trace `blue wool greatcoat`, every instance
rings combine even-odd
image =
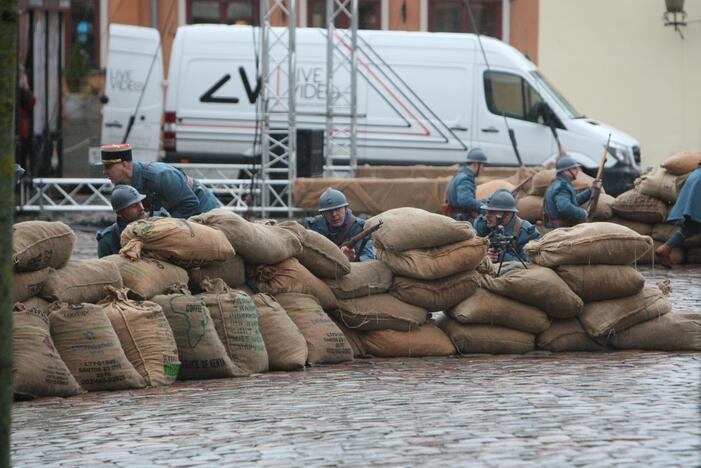
[[[692,172],[683,186],[680,192],[676,202],[668,216],[667,221],[676,221],[688,219],[701,224],[701,166]]]
[[[323,235],[333,242],[339,245],[361,232],[365,227],[365,220],[358,218],[354,218],[353,225],[345,236],[337,242],[337,239],[346,226],[339,228],[334,228],[329,225],[323,215],[316,215],[318,216],[305,218],[302,224],[309,229],[313,230]],[[376,259],[376,252],[371,239],[368,240],[359,257],[359,261],[364,261]],[[354,249],[357,256],[362,241],[355,243]],[[346,214],[346,219],[350,219],[352,212],[348,208]]]
[[[540,234],[532,224],[526,220],[523,219],[518,233],[514,235],[514,230],[517,218],[517,216],[513,216],[511,220],[504,226],[504,234],[508,236],[516,236],[514,248],[523,261],[528,261],[528,257],[523,248],[527,242],[541,238]],[[486,215],[480,215],[473,223],[474,229],[480,237],[487,237],[494,229],[487,227]],[[518,260],[514,254],[510,252],[505,252],[504,259],[505,262]]]
[[[475,199],[476,187],[476,180],[474,172],[464,164],[455,176],[451,180],[447,188],[446,201],[451,208],[455,208],[473,212],[480,213],[481,207],[485,202],[485,200],[479,200]],[[462,221],[472,221],[472,218],[466,213],[458,213],[452,218]]]
[[[576,223],[587,219],[587,211],[579,206],[590,198],[592,193],[591,189],[587,189],[577,194],[572,183],[564,175],[560,174],[556,179],[548,188],[544,197],[544,210],[546,214],[550,219],[568,221]]]

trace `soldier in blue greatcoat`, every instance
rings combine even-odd
[[[461,167],[459,171],[451,180],[447,188],[446,195],[446,199],[443,205],[443,214],[461,221],[468,221],[472,222],[480,213],[481,206],[487,201],[475,199],[476,187],[476,178],[487,163],[487,158],[484,152],[479,148],[472,148],[467,156],[466,163]]]
[[[556,178],[547,189],[544,200],[545,227],[552,229],[573,226],[587,220],[588,212],[579,206],[591,198],[592,190],[587,189],[577,194],[572,183],[580,171],[580,167],[572,157],[565,155],[558,159],[556,163]],[[591,187],[601,187],[601,180],[595,179]]]

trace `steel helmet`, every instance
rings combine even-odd
[[[468,153],[466,161],[468,164],[472,163],[476,163],[487,164],[487,158],[485,154],[481,148],[476,148],[471,149]]]
[[[507,189],[500,189],[495,192],[492,195],[489,199],[486,205],[479,207],[483,210],[492,211],[501,211],[518,213],[516,206],[516,201],[512,194]]]
[[[341,191],[331,188],[327,188],[320,197],[319,206],[319,212],[323,212],[332,210],[343,207],[348,206],[349,204],[345,195]]]
[[[112,190],[111,201],[112,207],[114,212],[118,212],[136,203],[140,202],[146,198],[146,196],[141,194],[133,187],[129,185],[118,185]]]
[[[557,159],[555,167],[556,167],[556,172],[559,173],[572,168],[579,167],[579,165],[570,155],[565,155]]]

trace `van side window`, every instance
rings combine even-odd
[[[526,81],[518,75],[504,72],[485,71],[484,76],[484,88],[488,108],[491,113],[533,122],[543,122],[539,112],[542,99],[538,92]]]

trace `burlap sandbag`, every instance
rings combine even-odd
[[[199,292],[203,291],[201,285],[203,280],[220,278],[230,287],[237,288],[243,285],[246,279],[245,272],[245,266],[243,258],[238,255],[235,255],[222,262],[216,262],[206,265],[188,270],[189,282],[189,287],[192,292]]]
[[[663,242],[657,241],[653,241],[653,248],[649,251],[642,257],[637,260],[636,264],[648,265],[653,263],[658,264],[658,260],[654,258],[654,252],[657,248],[663,244]],[[681,247],[675,247],[671,249],[670,257],[672,265],[679,265],[685,262],[686,258],[685,250]]]
[[[265,265],[276,264],[288,258],[299,255],[302,250],[302,246],[298,238],[292,233],[277,226],[249,222],[237,214],[223,208],[219,208],[190,218],[193,222],[209,226],[223,232],[228,240],[235,249],[238,255],[244,258],[248,263]]]
[[[494,325],[523,331],[528,333],[537,334],[547,329],[550,325],[550,320],[544,312],[536,308],[493,293],[485,289],[478,289],[474,294],[447,311],[449,316],[464,324],[479,324]]]
[[[32,297],[22,302],[27,309],[43,311],[48,317],[50,315],[49,308],[51,303],[39,297]]]
[[[431,280],[443,278],[458,273],[476,269],[485,255],[488,247],[488,239],[476,237],[472,239],[436,248],[407,250],[402,252],[395,252],[378,249],[377,254],[378,259],[387,263],[394,274],[411,278]]]
[[[154,296],[162,293],[170,286],[177,283],[186,283],[188,280],[187,272],[183,269],[167,262],[147,257],[141,257],[140,259],[130,260],[123,256],[115,254],[101,258],[102,260],[115,264],[119,271],[124,287],[128,288],[139,297],[143,299],[149,299]]]
[[[427,321],[428,314],[425,309],[403,302],[389,294],[378,294],[374,295],[339,301],[338,308],[330,313],[335,319],[349,328],[366,331],[389,329],[401,331],[407,331],[417,328]]]
[[[116,265],[110,262],[102,260],[71,260],[65,267],[51,272],[42,288],[40,296],[50,301],[63,301],[71,304],[88,303],[96,303],[107,295],[106,287],[123,288],[122,278]]]
[[[185,380],[225,378],[247,375],[245,371],[233,364],[217,332],[209,311],[202,298],[190,295],[185,288],[179,288],[179,292],[174,292],[177,288],[173,288],[168,294],[154,296],[152,300],[161,306],[172,329],[176,342],[181,365],[178,380]]]
[[[186,269],[228,259],[235,254],[234,248],[229,243],[225,235],[216,229],[179,218],[159,218],[143,219],[130,223],[122,233],[120,253],[130,259],[136,259],[147,256],[168,262]]]
[[[337,299],[349,299],[387,292],[391,286],[393,275],[389,266],[381,260],[370,260],[363,262],[355,262],[351,263],[351,273],[335,280],[326,279],[325,283],[331,290]]]
[[[498,190],[503,189],[507,190],[510,192],[516,187],[508,181],[499,179],[494,179],[477,185],[475,193],[475,198],[479,200],[487,199]]]
[[[49,275],[53,272],[52,268],[48,267],[37,271],[31,272],[17,272],[13,274],[14,286],[14,300],[20,302],[32,297],[39,295]]]
[[[616,215],[626,219],[652,224],[662,222],[666,219],[668,212],[668,205],[665,201],[642,194],[635,189],[632,189],[618,196],[612,205],[613,211]]]
[[[689,264],[701,264],[701,247],[693,247],[687,249],[685,253],[685,262]]]
[[[652,226],[651,238],[657,241],[665,242],[681,227],[676,224],[659,223]],[[701,234],[687,238],[683,241],[682,246],[687,247],[694,247],[701,246]]]
[[[674,311],[660,317],[654,318],[631,327],[616,334],[611,337],[611,342],[616,348],[625,349],[659,350],[664,351],[680,351],[684,350],[695,351],[701,351],[701,312],[680,312]]]
[[[45,311],[40,308],[31,308],[17,301],[13,309],[12,354],[13,374],[13,390],[16,395],[33,398],[45,396],[73,396],[83,391],[61,358],[51,338],[49,330],[49,320]]]
[[[477,353],[492,354],[522,354],[533,350],[535,346],[535,339],[532,334],[499,326],[466,324],[462,324],[448,317],[444,317],[438,323],[439,327],[449,336],[458,353],[463,354]]]
[[[206,280],[202,282],[203,293],[197,297],[201,297],[207,307],[214,322],[215,328],[233,363],[243,370],[249,373],[259,373],[268,371],[268,356],[263,338],[260,331],[256,307],[250,297],[244,292],[231,289],[220,279]]]
[[[661,165],[664,168],[672,175],[682,175],[690,173],[698,167],[701,162],[701,152],[684,151],[684,152],[677,153],[666,159]]]
[[[532,195],[544,196],[548,188],[556,179],[556,173],[555,169],[546,169],[541,171],[533,177],[530,193]],[[593,181],[592,177],[581,171],[580,171],[573,183],[574,189],[579,192],[580,191],[591,187]]]
[[[606,221],[610,220],[613,216],[613,204],[616,200],[613,196],[603,193],[602,192],[598,200],[596,209],[593,216],[593,221]],[[581,208],[588,209],[590,201],[587,201],[581,205]]]
[[[655,169],[648,173],[643,175],[635,181],[635,187],[641,194],[667,201],[673,204],[677,199],[678,195],[689,174],[678,176],[668,173],[664,168],[660,167]]]
[[[551,326],[537,337],[537,348],[555,352],[604,351],[605,347],[600,345],[589,336],[584,329],[577,318],[562,320],[554,320],[551,324]]]
[[[608,220],[608,222],[624,226],[632,230],[641,235],[647,236],[651,235],[653,224],[641,222],[625,219],[618,216],[614,215],[613,217]]]
[[[588,334],[593,337],[607,337],[631,327],[639,323],[659,317],[671,311],[671,305],[661,291],[655,287],[643,288],[638,294],[628,297],[595,302],[586,304],[579,320]]]
[[[372,331],[358,336],[368,354],[378,357],[409,357],[444,356],[455,354],[455,348],[449,337],[433,323],[426,323],[417,329],[410,331],[382,330]]]
[[[367,220],[365,224],[366,227],[374,226],[381,219],[383,223],[382,227],[372,234],[373,241],[378,248],[385,250],[400,251],[438,247],[466,240],[472,239],[476,235],[469,222],[456,221],[449,217],[432,213],[416,208],[405,207],[389,210]]]
[[[582,312],[583,302],[553,270],[535,265],[530,265],[528,270],[515,271],[497,278],[484,277],[482,283],[485,288],[495,293],[535,307],[546,313],[549,317],[561,319],[576,317]]]
[[[343,333],[322,309],[314,296],[296,293],[283,293],[275,296],[278,301],[304,336],[307,344],[308,354],[307,362],[311,366],[322,364],[331,364],[353,360],[353,351]]]
[[[89,391],[118,390],[146,387],[146,382],[129,361],[121,345],[118,337],[104,310],[100,306],[91,304],[71,304],[56,302],[51,304],[49,317],[51,336],[60,355],[80,386]]]
[[[540,239],[529,242],[524,249],[531,262],[544,266],[551,267],[562,265],[585,264],[596,264],[625,265],[631,263],[651,250],[652,244],[652,239],[646,236],[642,236],[623,226],[605,222],[581,224],[573,227],[556,229],[548,233]]]
[[[332,318],[334,322],[343,333],[352,349],[354,358],[365,358],[369,356],[360,338],[360,334],[353,329],[348,328],[336,319]]]
[[[338,246],[324,236],[312,230],[305,228],[297,222],[291,221],[287,221],[278,225],[282,228],[288,230],[296,235],[302,245],[302,252],[296,256],[301,264],[317,277],[335,279],[350,273],[351,269],[351,263],[348,259],[341,251]]]
[[[251,296],[257,309],[259,328],[264,341],[268,356],[269,370],[274,371],[294,371],[303,369],[306,363],[308,355],[306,340],[295,324],[275,298],[266,294],[261,293]]]
[[[449,309],[473,294],[479,286],[482,275],[477,272],[464,272],[445,278],[431,281],[425,280],[420,280],[398,276],[394,278],[391,289],[390,294],[404,302],[423,308],[431,312]]]
[[[36,271],[48,267],[61,268],[67,263],[71,256],[76,239],[75,235],[69,226],[61,222],[33,221],[28,221],[13,224],[13,252],[12,257],[15,271]]]
[[[253,278],[260,291],[275,296],[282,293],[295,293],[310,294],[316,298],[325,310],[336,308],[337,300],[333,293],[325,283],[312,274],[294,258],[290,258],[275,265],[262,265],[255,268],[252,272]]]
[[[534,195],[529,195],[522,198],[517,201],[518,215],[521,218],[527,220],[532,223],[534,223],[543,219],[543,208],[544,200],[542,196]]]
[[[572,290],[586,303],[630,296],[638,293],[644,287],[645,277],[632,267],[626,266],[602,265],[564,265],[556,268],[558,274]]]

